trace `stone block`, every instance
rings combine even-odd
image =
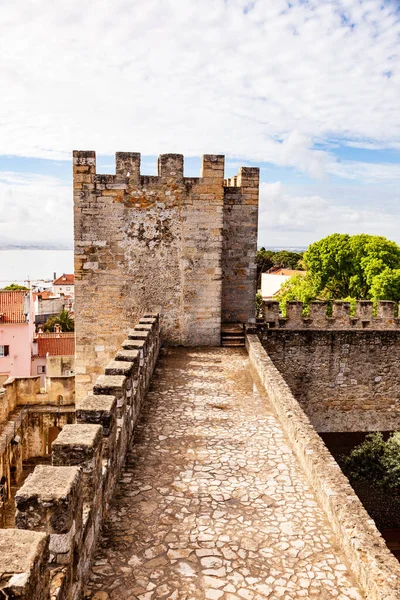
[[[105,375],[122,375],[127,377],[131,376],[133,369],[133,362],[127,361],[117,360],[113,360],[108,363],[105,369]]]
[[[91,504],[101,485],[102,435],[102,426],[93,424],[74,424],[72,425],[65,425],[58,437],[52,444],[52,464],[55,466],[81,466],[83,475],[83,490],[84,502]]]
[[[140,339],[125,339],[122,344],[122,348],[125,350],[140,350],[143,352],[145,352],[147,344],[146,345],[146,340]]]
[[[45,533],[16,529],[0,529],[0,597],[24,600],[48,600],[50,595],[50,574],[48,566],[49,554],[49,539]]]
[[[150,331],[145,331],[134,328],[135,329],[130,329],[128,332],[128,339],[131,340],[137,340],[146,341],[149,339],[150,335]]]
[[[139,322],[134,328],[136,332],[139,331],[146,331],[151,332],[154,330],[154,326],[152,324],[146,323],[141,323]]]
[[[184,162],[183,155],[179,154],[161,154],[158,159],[158,174],[160,178],[164,178],[183,179],[184,169]]]
[[[95,395],[114,395],[117,399],[117,400],[124,396],[126,392],[127,382],[127,377],[123,375],[100,375],[97,379],[93,389]]]
[[[140,355],[139,350],[134,349],[134,350],[123,349],[118,351],[115,357],[115,361],[129,361],[138,365],[140,360]],[[132,342],[128,339],[128,343]]]
[[[18,491],[15,498],[16,508],[16,527],[20,529],[27,529],[59,534],[65,534],[70,530],[76,517],[77,507],[80,503],[81,493],[81,472],[79,467],[75,466],[71,467],[61,466],[57,467],[46,465],[38,465],[32,474],[30,474],[23,485]]]
[[[81,400],[78,400],[76,404],[76,418],[78,423],[94,424],[102,426],[104,437],[108,437],[115,424],[117,399],[114,395],[89,395]]]

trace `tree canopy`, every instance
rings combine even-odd
[[[63,309],[60,314],[49,317],[43,327],[44,331],[48,332],[52,332],[57,324],[61,326],[61,332],[70,332],[74,331],[74,320],[71,316],[69,312]]]
[[[6,291],[18,291],[20,290],[25,291],[29,291],[29,288],[26,287],[15,283],[13,283],[9,285],[4,287],[3,290]]]
[[[345,459],[344,465],[346,470],[350,476],[356,479],[366,480],[388,489],[394,489],[398,491],[400,488],[400,432],[392,433],[386,441],[385,441],[381,432],[376,432],[367,435],[365,441],[354,448],[351,452]]]
[[[303,253],[298,253],[286,250],[277,251],[267,250],[263,247],[257,252],[256,263],[257,263],[258,283],[258,288],[260,285],[261,273],[264,273],[268,271],[273,267],[278,267],[296,270],[303,270],[302,261]]]
[[[366,299],[377,300],[381,299],[397,301],[400,299],[400,248],[396,243],[381,236],[362,234],[351,236],[347,234],[332,234],[310,245],[303,257],[303,263],[308,275],[299,278],[293,277],[284,284],[278,298],[282,303],[291,300],[300,300],[306,303],[315,299],[331,300],[346,299]]]

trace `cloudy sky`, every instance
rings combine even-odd
[[[73,149],[92,149],[98,153],[98,172],[113,172],[115,151],[141,151],[144,174],[155,174],[156,155],[163,152],[184,153],[186,175],[198,175],[201,153],[225,153],[227,176],[235,173],[240,165],[261,166],[260,213],[260,246],[303,246],[331,232],[376,233],[400,241],[400,3],[396,0],[126,0],[17,0],[0,2],[0,242],[52,242],[72,244],[71,153]]]

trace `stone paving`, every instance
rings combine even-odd
[[[95,560],[86,597],[95,600],[150,600],[167,599],[249,600],[306,598],[356,600],[364,597],[355,585],[329,526],[271,408],[267,397],[258,389],[249,369],[247,355],[243,349],[176,349],[163,349],[143,411],[112,508],[109,513]]]

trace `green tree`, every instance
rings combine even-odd
[[[365,441],[353,449],[349,455],[344,459],[344,463],[345,469],[352,478],[365,480],[382,487],[389,489],[400,490],[400,432],[392,433],[385,442],[381,432],[373,433],[367,435]]]
[[[3,288],[4,291],[18,291],[20,290],[25,291],[29,291],[29,288],[26,287],[15,283],[13,283]]]
[[[370,291],[372,299],[381,300],[387,300],[398,301],[400,298],[400,269],[386,269],[373,277]]]
[[[311,245],[305,253],[303,259],[303,263],[307,271],[307,277],[287,283],[278,299],[282,302],[289,300],[302,300],[307,297],[309,301],[315,299],[334,300],[345,299],[351,301],[357,299],[368,299],[375,300],[384,299],[396,301],[400,300],[400,248],[396,243],[381,236],[375,236],[364,234],[350,236],[346,234],[333,234]]]
[[[263,247],[257,251],[256,259],[257,271],[257,288],[261,288],[261,273],[266,272],[274,265],[272,258],[275,252],[267,250]]]
[[[312,279],[308,273],[304,276],[298,274],[293,276],[282,284],[279,294],[275,295],[280,304],[280,308],[284,317],[286,315],[286,303],[289,301],[302,301],[307,311],[309,303],[317,298],[317,292]]]
[[[301,270],[302,268],[301,260],[304,253],[299,253],[283,250],[275,253],[272,258],[274,266],[296,270]]]
[[[367,480],[371,481],[382,482],[384,475],[384,467],[382,463],[382,459],[385,451],[385,442],[382,433],[376,432],[367,435],[364,441],[353,449],[348,456],[344,457],[344,464],[345,470],[351,476],[356,479]]]
[[[261,288],[261,274],[267,272],[273,267],[277,267],[302,270],[304,268],[302,263],[303,253],[298,253],[285,250],[275,252],[271,250],[267,250],[263,247],[257,251],[256,261],[257,267],[257,272],[258,288]]]
[[[54,329],[57,324],[61,326],[61,332],[70,332],[74,331],[74,320],[70,314],[67,310],[62,310],[60,314],[49,317],[43,327],[44,331],[50,332],[55,330]]]

